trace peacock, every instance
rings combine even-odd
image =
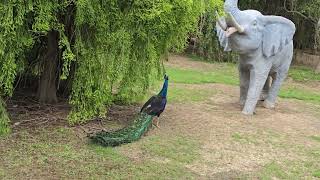
[[[161,114],[165,109],[167,102],[168,83],[169,79],[167,75],[164,75],[164,81],[163,86],[161,90],[158,94],[151,97],[143,106],[133,122],[127,127],[114,131],[110,132],[102,131],[88,137],[93,141],[93,142],[104,146],[109,146],[113,147],[118,146],[122,144],[130,143],[137,140],[141,138],[141,136],[147,132],[149,128],[153,123],[154,116],[159,118]],[[158,122],[157,120],[156,126],[159,127]]]
[[[165,109],[167,101],[168,82],[169,79],[167,75],[166,74],[164,78],[165,80],[163,86],[161,90],[158,94],[151,97],[143,106],[140,111],[140,113],[145,113],[154,117],[156,116],[159,118],[161,114]],[[159,129],[159,122],[157,119],[156,124],[156,125]]]

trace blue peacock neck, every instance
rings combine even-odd
[[[161,97],[166,97],[167,96],[168,86],[168,79],[166,79],[163,85],[163,87],[161,91],[160,90],[159,95],[163,96]]]

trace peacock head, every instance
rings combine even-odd
[[[169,78],[166,74],[164,77],[165,80],[169,80]]]

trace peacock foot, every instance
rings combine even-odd
[[[158,119],[154,119],[152,123],[154,126],[160,129],[159,122],[159,120]]]
[[[274,109],[275,108],[275,104],[270,102],[266,100],[263,102],[263,106],[268,109]]]

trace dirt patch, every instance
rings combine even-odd
[[[35,97],[29,96],[15,96],[7,101],[7,109],[10,115],[12,125],[13,129],[13,132],[18,132],[22,130],[30,131],[30,133],[45,129],[54,129],[64,127],[70,127],[67,120],[67,117],[71,109],[71,107],[68,103],[66,99],[59,99],[59,103],[53,105],[47,104],[39,104]],[[124,106],[114,105],[108,109],[106,118],[97,118],[92,120],[87,123],[80,126],[74,126],[73,129],[77,131],[81,132],[82,136],[86,136],[86,132],[87,133],[103,130],[109,130],[118,129],[125,126],[132,121],[133,117],[139,112],[139,105]]]
[[[194,85],[180,84],[176,86],[190,88],[195,90],[212,89],[219,92],[208,97],[205,101],[191,104],[169,104],[165,112],[161,118],[161,130],[152,132],[160,136],[163,134],[185,134],[197,139],[201,142],[201,160],[187,166],[191,170],[197,174],[212,178],[217,177],[238,177],[242,174],[249,174],[269,163],[278,159],[294,160],[306,158],[300,154],[299,147],[315,147],[320,146],[307,138],[311,136],[319,134],[320,120],[315,114],[315,107],[311,104],[307,104],[294,100],[279,99],[276,110],[270,110],[260,107],[257,108],[257,115],[250,117],[242,115],[238,101],[239,91],[239,87],[217,84],[210,84]],[[239,137],[235,136],[240,133]]]
[[[216,67],[214,64],[201,62],[193,61],[188,58],[188,57],[177,55],[171,55],[169,58],[168,62],[164,63],[167,65],[165,66],[168,66],[181,69],[190,69],[205,70],[207,71],[215,69]]]
[[[207,98],[201,102],[185,103],[175,103],[169,104],[160,119],[161,129],[154,129],[148,133],[148,136],[156,135],[161,137],[169,134],[172,136],[184,135],[198,140],[201,144],[199,160],[186,165],[189,170],[205,178],[232,179],[240,177],[244,175],[253,174],[267,164],[281,160],[288,161],[296,161],[309,159],[304,152],[316,147],[320,148],[319,143],[312,141],[309,137],[313,135],[319,135],[320,129],[320,107],[316,105],[296,100],[278,99],[277,105],[275,110],[266,109],[258,105],[257,110],[257,115],[248,117],[241,114],[240,106],[238,102],[239,98],[239,87],[219,84],[173,84],[176,87],[195,90],[193,91],[211,90],[216,93],[209,94]],[[175,55],[172,56],[167,64],[172,67],[210,71],[216,68],[215,64],[197,62],[188,60],[188,58]],[[146,155],[136,146],[135,153],[126,152],[128,156],[136,160],[146,158]],[[316,90],[314,85],[299,84],[288,81],[287,83],[302,87],[306,87],[310,90]],[[154,157],[156,161],[160,160]]]

